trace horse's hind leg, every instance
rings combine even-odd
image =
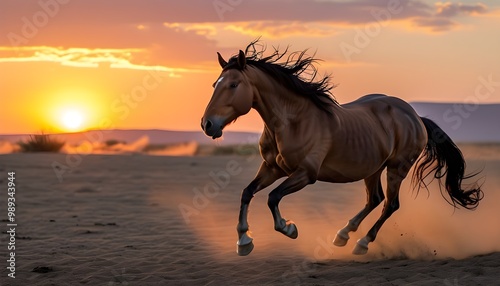
[[[406,172],[401,173],[401,171],[396,168],[388,168],[387,177],[387,198],[381,215],[372,228],[368,232],[366,236],[358,240],[356,245],[353,251],[353,254],[361,255],[367,253],[368,249],[368,244],[374,241],[376,237],[378,232],[384,223],[399,207],[399,191],[402,180],[406,177]]]
[[[249,254],[253,249],[253,239],[250,234],[248,220],[247,221],[248,213],[248,208],[251,200],[257,192],[270,185],[285,174],[283,174],[274,168],[268,166],[265,162],[263,162],[255,178],[243,191],[241,197],[241,203],[237,228],[238,235],[237,250],[238,255],[245,256]]]
[[[371,176],[365,179],[365,183],[367,195],[367,202],[364,208],[355,216],[350,220],[348,222],[346,226],[338,231],[336,236],[333,242],[334,245],[339,246],[345,246],[349,238],[349,232],[357,230],[360,224],[368,214],[380,204],[384,199],[384,195],[380,179],[381,174],[384,167]]]

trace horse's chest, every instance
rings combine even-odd
[[[283,170],[286,174],[290,175],[296,171],[304,162],[303,163],[304,156],[301,156],[300,152],[289,153],[283,152],[279,152],[275,157],[275,162],[278,167]]]
[[[271,151],[266,152],[262,154],[264,159],[268,164],[272,166],[276,166],[283,170],[285,173],[289,175],[294,172],[296,168],[296,164],[294,164],[292,159],[285,155],[280,153],[276,150],[275,152]]]
[[[282,154],[278,154],[275,159],[276,163],[283,171],[289,175],[295,171],[296,167],[294,164],[290,164],[290,160],[286,160],[286,159]]]
[[[295,138],[288,138],[284,139],[276,136],[271,139],[273,140],[264,140],[262,143],[264,142],[268,144],[261,144],[261,153],[265,161],[269,164],[278,167],[282,170],[289,175],[295,172],[298,168],[305,157],[310,147],[307,141],[303,142],[297,146],[290,146],[292,141],[293,142],[298,140]],[[284,141],[287,144],[283,144]]]

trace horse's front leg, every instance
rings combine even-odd
[[[292,193],[298,191],[307,185],[316,182],[316,176],[311,174],[308,170],[302,170],[300,169],[293,173],[275,189],[269,194],[268,205],[272,213],[274,220],[275,230],[280,232],[289,237],[293,239],[297,238],[298,232],[296,225],[291,220],[286,220],[281,216],[278,205],[281,199],[285,196]]]
[[[273,183],[278,179],[285,175],[282,171],[270,166],[265,162],[263,162],[255,178],[243,191],[241,197],[241,203],[237,228],[238,235],[237,250],[238,255],[245,256],[249,254],[253,249],[253,239],[250,234],[248,220],[248,212],[249,204],[251,200],[257,192],[265,188]]]

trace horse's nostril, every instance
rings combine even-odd
[[[213,123],[209,120],[207,120],[205,125],[205,129],[207,130],[211,128],[212,124]]]
[[[201,124],[201,128],[204,132],[205,128],[203,124],[203,121]]]

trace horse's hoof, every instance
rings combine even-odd
[[[298,231],[296,225],[290,220],[281,219],[280,223],[279,224],[275,224],[275,230],[285,235],[290,238],[295,239],[298,237]]]
[[[287,222],[286,220],[286,224],[284,228],[279,231],[282,232],[282,233],[290,238],[295,239],[298,237],[298,230],[296,226],[293,222],[288,220]]]
[[[350,237],[349,236],[347,233],[343,233],[340,229],[340,231],[338,231],[335,238],[333,242],[334,245],[337,246],[341,247],[346,245]]]
[[[242,245],[237,244],[237,254],[240,256],[246,256],[249,254],[250,254],[254,247],[254,245],[252,241],[251,240],[248,244]]]
[[[363,238],[358,240],[355,247],[352,252],[353,254],[358,255],[365,255],[368,251],[368,243],[365,238]]]
[[[248,232],[246,232],[242,234],[237,242],[237,254],[240,256],[245,256],[249,254],[253,249],[254,247],[253,242],[253,238],[251,237],[250,236]]]

